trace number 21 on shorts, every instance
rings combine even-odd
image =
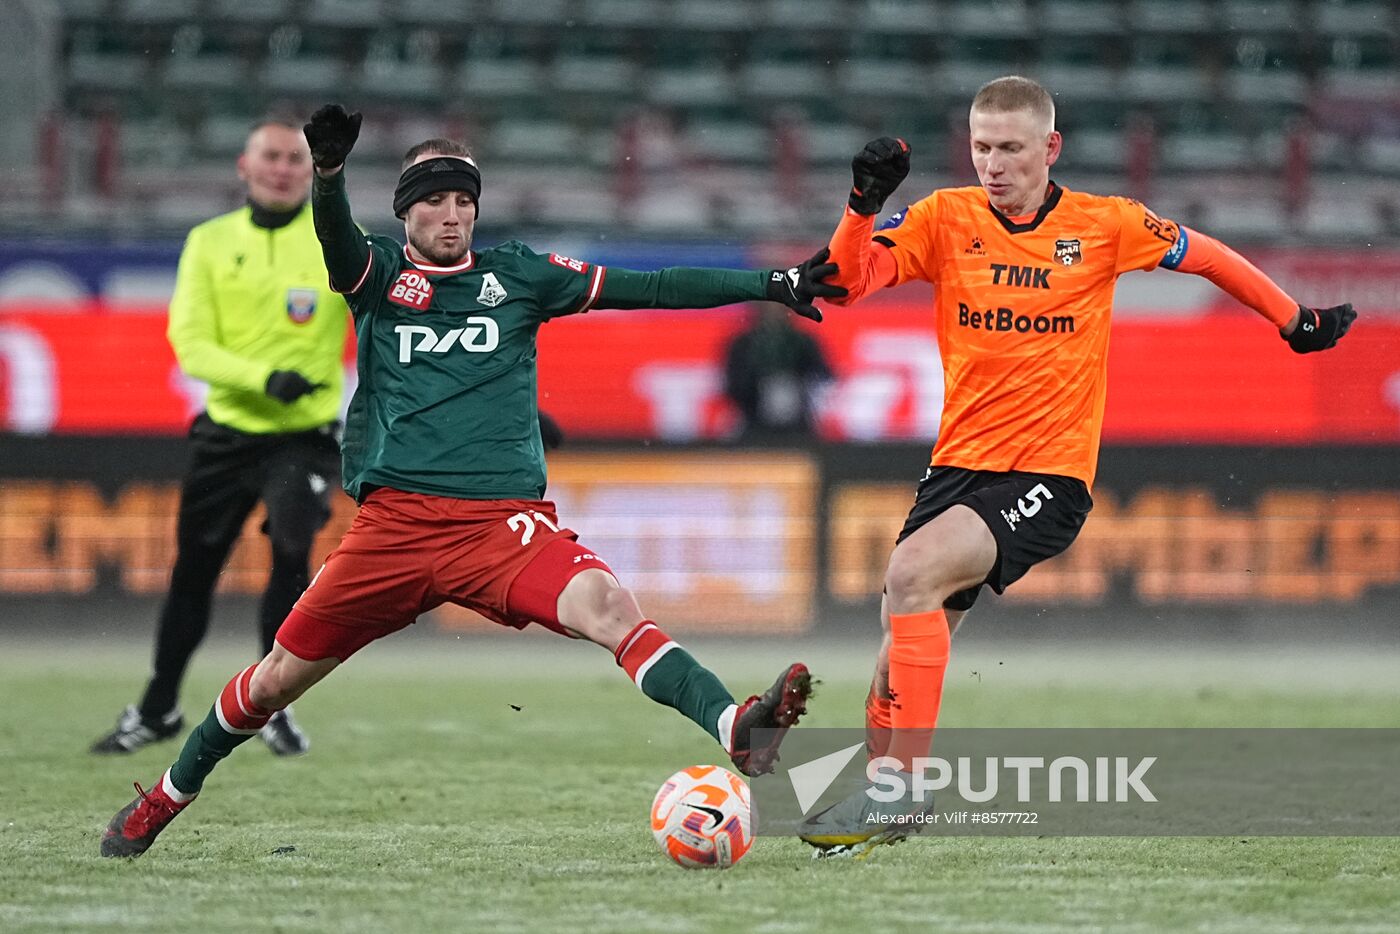
[[[532,539],[537,527],[537,523],[542,524],[551,531],[558,532],[560,528],[546,516],[537,511],[531,510],[527,512],[519,512],[510,517],[507,521],[507,525],[513,530],[521,533],[521,546],[527,546]]]

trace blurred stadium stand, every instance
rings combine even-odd
[[[1140,196],[1169,216],[1245,241],[1362,243],[1400,238],[1400,10],[1386,0],[1000,0],[292,0],[6,0],[0,18],[6,86],[35,86],[30,102],[5,102],[9,140],[0,150],[0,233],[108,230],[150,236],[177,234],[239,197],[229,166],[253,117],[272,110],[302,116],[330,98],[367,112],[365,138],[356,156],[357,197],[385,204],[405,145],[430,133],[466,136],[486,167],[489,221],[512,227],[566,227],[676,236],[780,236],[826,229],[848,180],[848,158],[871,135],[900,134],[912,140],[917,158],[909,193],[973,179],[966,155],[965,112],[970,95],[984,80],[1013,71],[1042,79],[1055,93],[1067,148],[1055,176],[1072,187]]]

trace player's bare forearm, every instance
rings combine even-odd
[[[672,267],[653,272],[638,271],[609,267],[606,273],[596,307],[619,309],[672,309],[707,308],[766,298],[766,272],[712,268]]]
[[[827,298],[832,304],[844,306],[852,304],[867,295],[892,283],[896,274],[894,261],[887,248],[872,242],[875,216],[860,214],[847,208],[829,243],[830,260],[838,266],[838,273],[828,281],[847,290],[847,296]]]
[[[331,286],[337,292],[350,292],[363,277],[370,260],[370,250],[363,234],[353,221],[345,187],[344,172],[337,169],[333,175],[325,176],[318,171],[313,183],[311,200],[315,230],[320,243]]]

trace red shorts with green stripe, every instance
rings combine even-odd
[[[340,544],[330,555],[277,633],[277,641],[299,658],[311,660],[333,657],[344,660],[370,642],[407,626],[420,615],[447,602],[469,608],[498,623],[520,629],[532,622],[565,634],[557,616],[557,597],[576,573],[594,568],[612,573],[606,563],[577,542],[576,532],[559,526],[553,502],[518,500],[464,500],[381,488],[369,494]]]

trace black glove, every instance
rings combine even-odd
[[[542,445],[547,450],[553,450],[559,448],[564,440],[564,434],[558,423],[544,411],[540,409],[538,416]]]
[[[358,137],[362,119],[361,112],[350,114],[339,104],[328,104],[317,110],[302,128],[309,145],[314,165],[320,169],[332,169],[343,165]]]
[[[875,215],[880,212],[886,200],[897,188],[909,173],[911,148],[903,139],[882,137],[868,143],[852,160],[853,184],[848,203],[855,212],[862,215]]]
[[[770,270],[766,284],[766,299],[786,305],[797,314],[817,322],[822,321],[822,312],[812,304],[814,298],[842,297],[848,294],[848,289],[823,281],[839,272],[837,264],[828,262],[830,248],[824,248],[802,264],[786,269]]]
[[[1318,310],[1299,305],[1300,318],[1297,325],[1291,334],[1282,336],[1293,351],[1300,354],[1330,349],[1346,334],[1357,315],[1351,304],[1346,304]]]
[[[325,387],[326,383],[312,383],[299,372],[292,370],[276,370],[271,373],[265,385],[265,394],[285,404],[289,404],[308,394],[315,392]]]

